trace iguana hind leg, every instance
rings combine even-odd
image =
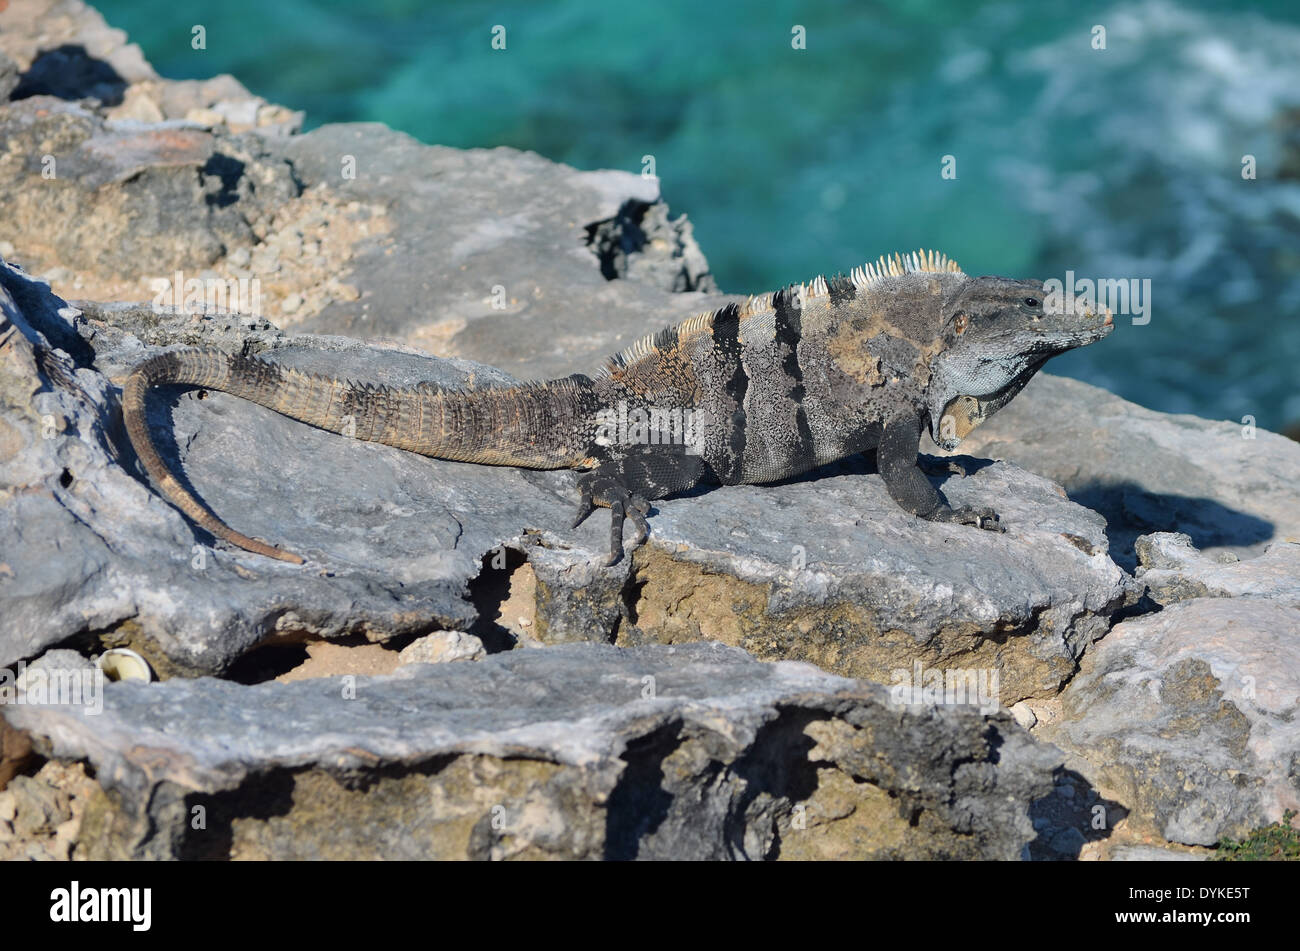
[[[608,567],[618,563],[624,555],[623,532],[625,520],[631,520],[638,532],[630,544],[633,550],[646,541],[650,530],[646,518],[650,508],[649,500],[661,498],[690,488],[702,481],[705,470],[703,460],[698,456],[684,452],[681,447],[638,446],[626,454],[609,458],[596,469],[582,476],[579,481],[579,501],[572,527],[577,527],[598,505],[611,508],[610,554],[603,564]]]
[[[611,518],[610,554],[602,564],[607,567],[616,564],[623,558],[624,550],[622,538],[625,520],[630,517],[639,532],[632,543],[633,550],[644,542],[648,535],[648,525],[645,517],[649,511],[649,503],[645,498],[631,492],[608,474],[598,471],[582,476],[579,482],[580,497],[577,511],[572,526],[577,527],[594,509],[597,504],[610,508]]]

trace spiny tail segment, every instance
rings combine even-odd
[[[476,390],[447,389],[430,383],[398,388],[370,385],[299,371],[253,357],[230,355],[214,349],[191,349],[165,353],[146,360],[132,372],[123,389],[123,412],[128,436],[143,465],[164,496],[209,533],[251,552],[301,565],[303,558],[234,531],[191,495],[170,472],[151,441],[145,410],[145,398],[150,387],[168,384],[186,384],[235,395],[325,430],[448,460],[543,469],[577,467],[587,463],[585,434],[596,411],[590,381],[580,375],[550,382]]]

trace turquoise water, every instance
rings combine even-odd
[[[197,79],[229,71],[260,96],[307,112],[308,124],[376,119],[427,142],[461,147],[511,145],[583,168],[639,169],[651,154],[671,209],[688,214],[723,290],[748,293],[848,268],[886,252],[932,246],[953,256],[970,273],[1151,280],[1150,323],[1137,327],[1124,318],[1107,342],[1054,361],[1051,367],[1157,409],[1282,427],[1300,420],[1300,118],[1284,118],[1300,104],[1300,3],[1241,4],[1139,0],[1084,8],[1076,2],[728,3],[455,3],[228,0],[196,11],[166,0],[110,0],[97,4],[111,24],[126,29],[163,76]],[[198,21],[207,29],[207,50],[191,50],[189,29]],[[1242,156],[1255,156],[1258,179],[1242,180]],[[506,50],[491,49],[492,27],[505,25]],[[1106,50],[1091,48],[1093,25],[1106,27]],[[793,26],[806,29],[806,50],[792,49]],[[955,157],[956,179],[940,177],[944,156]]]

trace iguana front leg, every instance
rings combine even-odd
[[[885,423],[877,453],[878,469],[892,498],[905,510],[929,521],[969,524],[985,530],[1004,532],[998,514],[990,508],[952,507],[946,502],[924,474],[918,464],[921,423],[919,416],[910,415]]]

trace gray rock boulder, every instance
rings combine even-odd
[[[1175,602],[1161,611],[1117,624],[1083,661],[1081,670],[1061,694],[1062,718],[1039,726],[1034,732],[1067,752],[1067,766],[1081,774],[1102,793],[1130,809],[1129,820],[1138,831],[1157,833],[1172,842],[1207,846],[1281,819],[1284,810],[1300,808],[1300,724],[1295,715],[1300,699],[1300,609],[1264,598],[1200,598]]]
[[[33,85],[39,81],[58,86],[64,94],[75,97],[96,96],[110,99],[127,85],[157,80],[158,76],[145,59],[138,45],[129,42],[125,31],[109,26],[99,12],[79,0],[25,0],[11,5],[5,11],[5,29],[0,35],[0,51],[10,57]]]
[[[324,679],[249,687],[206,678],[151,684],[109,684],[99,717],[70,706],[14,706],[5,713],[48,757],[90,761],[103,792],[86,806],[77,847],[78,858],[824,858],[1017,858],[1034,835],[1027,809],[1048,790],[1060,755],[1032,741],[1004,712],[987,718],[967,707],[898,708],[884,689],[828,675],[804,664],[758,662],[732,647],[701,645],[633,649],[581,644],[499,654],[475,664],[413,665],[390,677]]]
[[[1275,542],[1300,540],[1300,509],[1295,500],[1300,481],[1300,444],[1277,434],[1236,423],[1154,412],[1081,382],[1039,374],[1014,401],[962,443],[963,452],[1008,460],[1063,485],[1072,499],[1104,515],[1113,557],[1129,571],[1138,565],[1134,544],[1139,536],[1159,532],[1182,532],[1197,549],[1213,555],[1228,551],[1244,559],[1258,555]]]
[[[394,557],[361,572],[338,565],[285,575],[270,564],[253,565],[208,548],[175,511],[128,471],[130,457],[117,412],[117,391],[105,376],[50,343],[71,331],[71,313],[40,284],[7,267],[0,270],[0,358],[4,363],[0,433],[0,535],[0,665],[7,665],[77,636],[96,638],[106,646],[134,646],[162,674],[221,671],[255,643],[278,631],[299,630],[326,636],[364,632],[375,639],[470,624],[474,616],[463,583],[479,571],[473,556],[429,546],[428,537],[458,538],[462,533],[454,517],[434,515],[401,529],[421,538],[421,555],[412,561],[398,554],[384,536],[394,530],[403,497],[395,481],[387,498],[360,503],[338,540],[365,559],[387,550]],[[243,468],[253,428],[221,425],[213,432],[233,469]],[[294,497],[283,470],[260,489],[272,507],[292,512],[304,503]],[[320,501],[339,507],[336,477],[355,483],[372,479],[361,462],[353,472],[335,472],[318,483]],[[283,446],[262,444],[265,460],[283,456]],[[312,468],[310,451],[287,464]],[[223,500],[239,509],[250,503],[234,495]],[[84,360],[89,348],[64,341]],[[214,493],[196,472],[200,493]],[[388,361],[394,373],[402,372],[397,356]],[[473,510],[474,502],[462,498],[462,512]]]
[[[426,663],[444,663],[480,660],[485,656],[484,646],[478,637],[458,631],[443,631],[421,637],[403,649],[399,655],[399,662],[403,664]]]
[[[1174,842],[1207,845],[1277,820],[1285,808],[1297,806],[1300,741],[1290,722],[1299,701],[1300,585],[1300,444],[1246,425],[1155,413],[1080,382],[1039,375],[1018,398],[964,443],[963,450],[1005,458],[1063,484],[1071,498],[1103,514],[1114,559],[1137,572],[1137,581],[1164,610],[1119,623],[1096,647],[1062,695],[1063,719],[1041,721],[1033,733],[1066,749],[1070,764],[1104,794],[1126,805],[1136,826]]]
[[[1006,535],[952,530],[899,513],[876,474],[861,464],[846,464],[790,485],[733,487],[657,505],[652,547],[637,559],[625,615],[616,631],[616,644],[709,638],[739,645],[761,657],[805,659],[829,670],[888,683],[915,678],[915,665],[942,670],[977,669],[996,672],[1005,706],[1027,696],[1049,696],[1073,673],[1078,657],[1109,625],[1109,617],[1131,594],[1129,579],[1107,557],[1103,523],[1095,514],[1068,503],[1053,484],[1004,463],[982,466],[968,459],[978,471],[966,478],[949,477],[941,486],[955,505],[995,505],[1009,527]]]
[[[587,368],[653,330],[721,304],[704,258],[684,217],[671,218],[654,179],[617,171],[581,171],[512,149],[461,150],[425,145],[380,125],[331,125],[301,136],[270,135],[262,126],[238,132],[218,115],[223,102],[236,102],[239,89],[192,91],[200,103],[220,95],[236,97],[179,114],[180,85],[149,80],[127,86],[127,103],[111,110],[91,99],[61,98],[36,85],[27,96],[0,109],[0,202],[7,210],[0,232],[27,271],[49,277],[55,292],[70,299],[182,302],[187,281],[256,282],[256,298],[246,307],[296,330],[402,342],[431,353],[490,362],[519,377],[559,375]],[[152,110],[121,111],[146,93],[159,101]]]
[[[363,205],[383,207],[391,230],[381,239],[357,245],[348,282],[358,288],[360,303],[332,300],[316,315],[295,322],[295,329],[400,340],[441,355],[454,355],[495,365],[520,378],[558,376],[596,367],[601,360],[652,331],[730,299],[697,293],[716,289],[686,219],[669,220],[654,179],[611,170],[584,172],[507,148],[459,150],[421,144],[403,134],[375,124],[330,125],[287,141],[283,153],[307,188],[323,188]],[[347,161],[355,161],[355,177],[345,179],[340,172]]]
[[[215,275],[230,248],[250,245],[273,232],[276,212],[301,191],[287,162],[268,153],[260,136],[233,136],[179,120],[149,123],[130,120],[108,121],[89,104],[42,94],[9,103],[0,112],[0,128],[8,146],[0,156],[0,199],[7,211],[1,236],[22,250],[18,260],[37,273],[47,273],[64,294],[147,300],[155,296],[157,281]],[[32,248],[47,249],[28,257]]]
[[[1211,556],[1197,550],[1187,535],[1180,533],[1156,533],[1137,539],[1136,550],[1140,562],[1137,577],[1157,602],[1165,605],[1192,597],[1231,597],[1268,599],[1300,609],[1300,541],[1282,541],[1269,545],[1262,554],[1244,560],[1227,551]]]

